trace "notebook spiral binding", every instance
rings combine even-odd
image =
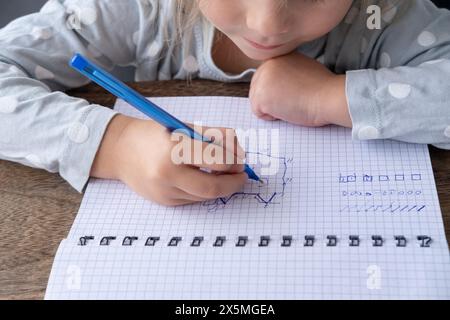
[[[270,245],[276,245],[283,247],[289,247],[293,246],[294,238],[291,234],[282,236],[282,240],[277,245],[267,234],[259,237],[257,247],[267,247]],[[430,247],[433,241],[431,237],[426,235],[420,235],[416,237],[417,244],[424,248]],[[336,235],[327,235],[325,245],[328,247],[336,247],[343,244]],[[383,247],[387,239],[379,235],[372,235],[370,240],[373,247]],[[318,244],[314,235],[305,235],[301,244],[303,247],[312,247]],[[409,241],[404,235],[395,235],[393,238],[396,247],[407,247]],[[361,242],[360,236],[356,235],[349,235],[347,241],[347,245],[351,247],[359,247]],[[248,236],[238,236],[235,242],[235,247],[243,247],[250,245]],[[146,240],[144,246],[156,246],[161,239],[159,236],[149,236]],[[78,246],[87,246],[89,242],[95,241],[95,236],[83,236],[79,238]],[[118,239],[114,236],[103,236],[98,244],[101,246],[109,246],[111,242]],[[204,236],[194,236],[190,242],[190,247],[200,247],[204,240]],[[125,236],[122,240],[122,246],[131,246],[139,237],[133,236]],[[183,239],[181,236],[175,236],[170,238],[167,247],[177,247]],[[217,236],[212,245],[214,247],[222,247],[227,240],[225,236]]]

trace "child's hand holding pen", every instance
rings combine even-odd
[[[223,128],[201,128],[200,132],[176,118],[98,66],[79,54],[75,54],[70,63],[72,67],[118,97],[123,99],[154,121],[146,121],[118,115],[111,121],[94,162],[91,175],[95,177],[119,179],[127,184],[140,195],[166,205],[179,205],[227,196],[241,189],[247,178],[263,183],[250,166],[243,163],[244,151],[240,148],[234,130]],[[178,145],[174,141],[172,133],[178,136]]]
[[[185,139],[200,144],[203,148],[189,148],[191,152],[189,159],[202,159],[201,163],[186,163],[176,164],[173,160],[173,154],[174,148],[179,142],[173,140],[172,133],[154,121],[137,119],[118,114],[111,121],[106,131],[91,170],[91,176],[101,178],[117,179],[122,181],[143,197],[170,206],[187,204],[227,196],[240,190],[247,181],[248,177],[244,170],[243,160],[239,158],[244,153],[230,129],[218,128],[223,133],[224,141],[216,141],[215,149],[218,143],[223,146],[223,161],[218,164],[208,164],[209,160],[204,158],[206,148],[211,148],[212,144],[190,139],[185,135]],[[225,164],[227,159],[233,159],[233,164]],[[235,152],[226,149],[230,144]],[[227,143],[228,139],[234,139],[233,143]],[[199,169],[205,169],[213,172],[209,173]]]

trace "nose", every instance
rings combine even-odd
[[[284,5],[280,5],[278,0],[274,1],[270,0],[268,1],[251,1],[252,5],[248,8],[248,12],[246,18],[247,27],[262,37],[269,38],[278,36],[287,33],[289,29],[288,25],[289,23],[288,8]]]

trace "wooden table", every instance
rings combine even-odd
[[[52,174],[5,161],[0,161],[0,299],[39,299],[43,298],[53,260],[60,241],[66,237],[78,210],[82,197],[56,174]],[[248,96],[248,84],[226,84],[201,80],[196,80],[189,84],[185,81],[152,82],[132,84],[134,88],[147,96],[188,96],[203,95]],[[430,147],[431,157],[444,219],[447,239],[450,239],[450,152]],[[84,98],[91,102],[112,107],[115,101],[114,97],[96,86],[90,85],[69,93],[72,95]]]

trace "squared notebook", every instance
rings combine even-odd
[[[277,168],[276,175],[262,176],[266,183],[262,185],[249,181],[242,191],[228,197],[181,207],[164,207],[143,199],[119,181],[91,179],[74,223],[67,238],[61,242],[54,261],[46,292],[45,299],[450,299],[450,258],[431,163],[427,146],[383,140],[373,141],[352,141],[350,129],[333,126],[321,128],[305,128],[278,121],[270,122],[259,120],[251,114],[248,99],[232,97],[178,97],[151,99],[184,122],[201,121],[201,125],[239,128],[243,132],[255,128],[264,133],[274,133],[279,139],[280,144],[272,144],[261,137],[258,144],[246,148],[247,156],[257,156],[263,164],[255,165],[257,174],[269,165]],[[146,117],[119,99],[115,108],[121,113],[140,118]]]

